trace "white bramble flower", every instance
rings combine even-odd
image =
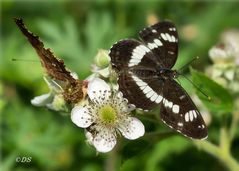
[[[209,55],[215,64],[217,63],[226,64],[239,65],[238,60],[239,62],[239,31],[237,30],[229,30],[225,32],[224,32],[221,37],[221,41],[222,43],[213,47],[209,52]]]
[[[212,47],[209,52],[209,55],[213,62],[213,63],[214,64],[207,68],[207,72],[215,81],[223,86],[228,89],[234,92],[238,92],[239,90],[239,68],[238,70],[239,62],[239,31],[234,30],[225,31],[222,35],[221,41],[222,43],[218,45]]]
[[[125,138],[132,140],[136,139],[144,135],[145,131],[144,126],[141,121],[134,117],[132,117],[128,114],[133,110],[132,106],[128,105],[126,100],[123,99],[122,95],[118,92],[112,92],[109,85],[104,81],[98,78],[95,78],[89,82],[88,86],[87,93],[89,97],[89,101],[87,105],[81,106],[76,106],[72,109],[71,114],[71,118],[73,123],[82,128],[86,128],[85,134],[88,142],[95,147],[97,151],[103,153],[108,152],[112,150],[116,144],[117,140],[117,134],[121,133]]]

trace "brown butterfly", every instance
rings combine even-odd
[[[61,85],[64,91],[63,94],[64,99],[69,103],[76,103],[80,101],[85,98],[86,92],[87,82],[79,80],[80,79],[75,79],[71,74],[66,68],[63,60],[59,59],[55,56],[54,55],[49,48],[46,49],[42,41],[40,41],[39,36],[37,36],[30,32],[26,27],[22,19],[20,18],[14,18],[15,22],[21,31],[26,37],[36,51],[40,59],[42,65],[45,69],[47,74],[53,79],[61,82]]]

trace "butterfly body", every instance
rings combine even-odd
[[[160,105],[160,116],[163,122],[167,124],[170,127],[188,137],[196,139],[203,139],[207,137],[207,128],[200,113],[186,91],[174,80],[180,75],[176,70],[172,70],[172,68],[176,62],[178,53],[178,36],[176,28],[174,24],[168,21],[164,21],[148,27],[139,32],[140,41],[133,39],[125,39],[118,42],[113,45],[109,53],[111,60],[112,67],[117,71],[119,79],[118,78],[119,89],[127,100],[138,108],[145,110],[150,110]]]

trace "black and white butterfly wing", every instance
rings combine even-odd
[[[124,71],[129,68],[132,68],[136,66],[139,66],[151,68],[156,65],[156,63],[155,65],[156,60],[154,56],[148,47],[141,43],[141,42],[134,39],[127,39],[119,41],[112,46],[110,50],[109,55],[111,58],[111,63],[114,69],[118,71]]]
[[[111,58],[111,63],[113,67],[118,71],[118,75],[119,79],[118,80],[119,88],[123,95],[129,102],[129,103],[133,104],[137,107],[145,110],[149,110],[153,108],[161,102],[162,98],[162,86],[163,82],[157,77],[154,78],[151,74],[155,69],[151,66],[156,66],[155,56],[152,53],[149,48],[140,42],[136,40],[132,39],[128,39],[126,40],[122,40],[113,45],[111,49],[109,54]]]
[[[163,21],[151,26],[145,28],[141,31],[139,32],[139,36],[142,40],[153,53],[157,58],[157,64],[162,67],[165,68],[172,68],[174,65],[177,59],[178,51],[178,34],[175,25],[171,22],[167,21]]]
[[[200,113],[192,101],[188,94],[184,90],[176,81],[172,80],[165,80],[164,84],[163,93],[163,100],[161,104],[160,111],[160,115],[163,122],[164,122],[170,127],[188,137],[196,139],[203,139],[207,138],[207,129],[203,119]]]
[[[176,130],[186,136],[197,139],[203,139],[207,137],[207,129],[202,117],[189,96],[180,85],[169,76],[159,74],[170,70],[174,65],[177,59],[178,51],[178,34],[175,25],[169,21],[164,21],[143,29],[139,34],[142,42],[132,39],[122,40],[113,45],[111,49],[109,55],[111,58],[111,64],[118,72],[119,80],[118,78],[119,89],[127,100],[138,108],[149,110],[159,105],[161,106],[160,110],[160,115],[163,121],[170,127]]]
[[[162,90],[163,83],[161,79],[153,78],[141,77],[137,75],[141,73],[134,72],[136,73],[130,73],[124,72],[119,75],[118,83],[120,87],[120,91],[122,92],[124,97],[129,101],[129,103],[134,105],[138,108],[145,110],[150,110],[157,106],[161,103],[163,99]]]

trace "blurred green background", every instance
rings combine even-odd
[[[34,97],[47,92],[48,88],[43,79],[43,71],[36,53],[16,26],[12,17],[19,17],[23,18],[28,28],[34,33],[40,36],[46,47],[51,48],[55,55],[64,60],[67,67],[77,73],[82,80],[90,74],[90,65],[99,49],[109,49],[113,43],[122,38],[137,38],[138,31],[157,20],[170,19],[175,23],[179,31],[180,42],[179,57],[175,68],[179,68],[193,57],[200,56],[199,60],[193,64],[194,68],[202,71],[211,63],[208,54],[209,49],[219,41],[220,34],[227,29],[234,28],[239,28],[239,2],[208,2],[204,1],[198,2],[183,1],[179,2],[157,1],[112,1],[108,0],[90,1],[76,1],[62,0],[49,2],[45,1],[1,1],[1,29],[0,90],[1,134],[1,164],[0,168],[2,171],[13,170],[19,171],[24,170],[71,170],[94,171],[106,170],[111,171],[112,169],[129,171],[138,170],[152,171],[181,170],[188,171],[213,170],[222,171],[227,169],[220,161],[197,148],[191,140],[178,135],[152,142],[140,140],[134,141],[120,140],[122,145],[117,153],[101,154],[97,155],[94,148],[88,146],[85,142],[84,130],[77,127],[71,122],[70,117],[66,117],[54,111],[50,111],[45,108],[38,108],[31,105],[30,100]],[[209,140],[217,143],[220,119],[213,121],[209,128]],[[239,159],[239,136],[235,137],[231,151],[235,159]],[[153,125],[144,121],[147,131],[154,130],[157,126],[163,130],[170,130],[161,123]],[[16,162],[16,156],[25,157],[31,157],[31,162],[20,163]],[[24,61],[20,62],[12,62],[12,58],[27,60],[35,60],[35,62]],[[192,86],[185,83],[186,89]]]

